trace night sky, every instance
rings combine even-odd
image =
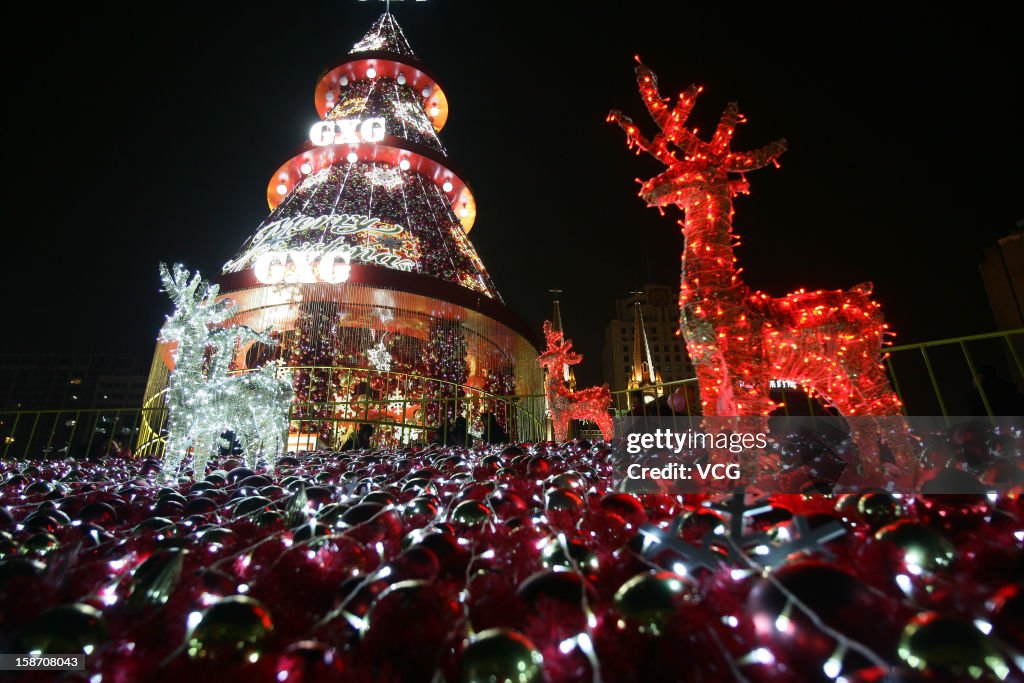
[[[751,12],[734,3],[658,2],[530,3],[432,0],[394,3],[392,10],[422,62],[437,76],[448,98],[451,114],[441,136],[452,162],[474,189],[479,213],[471,237],[508,305],[538,328],[551,309],[549,288],[561,288],[564,326],[586,358],[577,375],[583,383],[600,380],[603,332],[617,298],[649,281],[678,286],[681,241],[676,211],[664,218],[637,199],[635,179],[660,172],[656,161],[627,152],[622,132],[604,121],[609,108],[620,108],[653,133],[633,82],[632,56],[640,52],[668,96],[697,81],[706,87],[690,120],[709,132],[728,100],[737,100],[750,122],[738,130],[734,147],[747,150],[783,136],[790,142],[781,167],[749,174],[753,195],[737,200],[735,226],[744,243],[737,252],[748,284],[777,296],[796,288],[840,288],[871,279],[900,344],[995,329],[978,270],[981,250],[1009,232],[1021,217],[1020,53],[1005,4],[963,3],[948,11],[932,3],[818,3],[814,9],[785,10],[770,2]],[[277,2],[268,9],[249,3],[160,3],[159,12],[142,2],[118,8],[81,4],[60,12],[41,2],[9,30],[25,36],[31,49],[8,55],[6,229],[2,280],[6,321],[0,351],[110,351],[149,354],[169,302],[159,291],[156,263],[179,261],[213,276],[268,213],[264,194],[270,174],[304,141],[315,118],[313,91],[318,74],[344,56],[383,9],[383,2]]]

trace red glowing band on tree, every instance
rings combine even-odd
[[[879,304],[870,299],[870,284],[839,291],[798,291],[778,299],[750,289],[741,281],[732,247],[738,244],[732,231],[733,197],[750,189],[743,173],[774,163],[787,147],[783,139],[746,153],[730,149],[736,125],[744,120],[734,102],[727,106],[710,141],[703,140],[685,124],[702,88],[691,86],[681,94],[672,108],[659,92],[655,74],[637,59],[636,73],[640,94],[659,131],[651,141],[644,137],[630,118],[615,110],[607,118],[625,130],[629,147],[649,153],[668,168],[662,173],[641,183],[640,196],[652,207],[678,206],[684,213],[682,224],[684,239],[680,296],[681,328],[698,378],[704,415],[765,416],[778,407],[768,393],[771,378],[794,380],[845,415],[895,416],[901,414],[901,402],[891,389],[881,362],[885,328]],[[853,435],[864,451],[881,433]]]
[[[570,420],[576,419],[593,422],[597,425],[606,441],[612,440],[614,434],[612,420],[609,412],[611,407],[611,395],[607,385],[571,391],[562,382],[565,367],[581,363],[582,355],[572,351],[572,341],[563,339],[563,332],[554,330],[549,320],[545,322],[543,328],[548,348],[537,357],[538,364],[547,371],[545,382],[545,394],[556,440],[563,441],[567,439]]]

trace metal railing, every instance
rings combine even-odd
[[[134,446],[146,423],[162,423],[164,408],[125,408],[119,409],[104,408],[98,409],[38,410],[0,411],[0,459],[86,457],[103,453],[124,454]]]
[[[941,415],[949,421],[950,416],[983,416],[1018,415],[1020,402],[1024,400],[1024,328],[1005,331],[888,347],[885,362],[891,384],[902,402],[905,415]],[[690,416],[700,414],[700,401],[696,377],[632,390],[612,391],[616,414]],[[773,397],[782,405],[777,415],[828,415],[831,411],[819,401],[798,388],[773,390]],[[631,408],[630,399],[637,391],[648,397],[660,397]],[[673,394],[674,400],[666,401]]]
[[[298,397],[289,408],[290,427],[287,450],[301,450],[393,446],[434,443],[461,443],[538,440],[544,437],[546,425],[542,395],[501,395],[479,388],[409,373],[350,367],[301,366],[282,369],[294,374]],[[146,413],[135,452],[155,455],[162,452],[166,414],[163,391],[147,400]]]
[[[544,437],[546,424],[543,395],[500,395],[479,388],[407,373],[379,371],[361,368],[302,367],[293,369],[298,379],[300,399],[294,402],[290,411],[289,449],[398,446],[429,443],[470,444],[478,440],[489,442],[538,440]],[[316,394],[329,395],[334,386],[346,388],[341,394],[350,397],[340,400],[316,400]],[[365,436],[359,432],[370,427]]]
[[[1024,328],[1013,330],[966,336],[936,341],[889,347],[886,363],[894,388],[904,405],[905,413],[913,415],[941,415],[949,425],[949,416],[962,415],[982,416],[1019,415],[1021,391],[1024,387]],[[928,383],[905,381],[908,375],[927,376]]]
[[[360,368],[293,367],[300,381],[299,399],[290,408],[289,451],[317,448],[377,447],[435,443],[460,443],[545,440],[551,437],[543,394],[499,395],[483,389],[417,375]],[[1024,329],[890,347],[885,363],[893,386],[909,415],[967,415],[1003,416],[1024,389]],[[125,452],[131,449],[138,456],[159,457],[162,452],[166,416],[162,392],[152,397],[143,408],[0,411],[0,458],[89,456],[98,452]],[[632,415],[690,417],[700,415],[700,399],[695,377],[646,387],[644,391],[661,397],[633,408]],[[797,389],[772,393],[782,406],[779,415],[827,415],[829,409]],[[631,414],[631,390],[612,391],[615,416]],[[596,429],[578,424],[575,435],[594,438]]]

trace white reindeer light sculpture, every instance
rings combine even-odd
[[[242,446],[247,467],[255,469],[261,449],[269,471],[273,469],[277,453],[284,443],[288,426],[288,408],[293,397],[292,378],[273,363],[246,373],[229,375],[229,361],[236,348],[251,341],[272,345],[277,343],[266,335],[242,326],[216,327],[232,316],[236,309],[229,300],[216,301],[220,287],[205,282],[198,273],[194,275],[178,263],[170,270],[161,263],[160,273],[164,288],[176,306],[174,312],[167,320],[160,333],[161,341],[177,343],[175,366],[168,383],[166,404],[169,412],[163,470],[165,478],[175,478],[189,450],[193,450],[193,473],[196,480],[204,477],[208,459],[225,431],[234,432]],[[213,354],[207,367],[207,350],[212,348]]]

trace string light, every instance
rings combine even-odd
[[[710,140],[701,139],[685,124],[702,88],[693,85],[680,94],[672,108],[658,90],[656,75],[637,58],[636,77],[642,101],[659,129],[653,140],[645,138],[630,118],[615,110],[607,118],[625,131],[628,146],[652,155],[668,169],[641,183],[640,197],[659,210],[674,204],[683,211],[682,231],[685,239],[680,291],[681,329],[698,378],[704,415],[765,416],[778,407],[769,395],[771,379],[782,377],[796,382],[844,415],[900,416],[901,403],[889,385],[881,360],[887,328],[879,304],[870,298],[871,286],[865,283],[849,290],[808,292],[802,289],[778,299],[748,288],[740,278],[733,250],[738,241],[732,232],[733,198],[750,190],[744,174],[774,163],[787,147],[783,139],[746,153],[730,149],[736,125],[744,121],[735,103],[728,104]],[[910,467],[905,426],[895,422],[885,435],[902,470]],[[865,453],[878,453],[875,444],[883,429],[869,426],[853,436]],[[880,463],[876,458],[868,467],[879,473]]]
[[[242,326],[219,327],[238,311],[228,299],[218,299],[219,286],[206,283],[198,273],[194,275],[177,263],[171,270],[161,263],[160,274],[164,289],[175,305],[174,313],[168,317],[160,333],[160,341],[176,343],[175,366],[169,377],[166,398],[168,417],[163,471],[166,479],[175,480],[180,466],[189,450],[193,450],[193,472],[196,479],[205,478],[206,464],[223,433],[232,431],[243,447],[247,464],[255,469],[261,449],[269,471],[273,470],[276,453],[280,450],[288,427],[288,409],[293,396],[291,375],[271,364],[241,375],[229,376],[236,350],[254,342],[272,346],[275,342],[267,336]]]
[[[524,390],[539,390],[539,372],[530,369],[536,352],[530,346],[502,341],[502,323],[467,324],[442,311],[389,292],[382,300],[380,285],[365,288],[348,282],[341,304],[337,287],[314,277],[285,298],[283,289],[258,294],[267,298],[267,308],[246,308],[238,318],[251,326],[272,325],[279,343],[273,352],[266,353],[295,368],[296,403],[290,445],[337,444],[338,432],[361,422],[377,420],[403,426],[377,425],[373,440],[379,444],[407,443],[441,424],[440,398],[463,399],[467,383],[491,396],[450,402],[451,414],[458,407],[473,428],[488,411],[512,434],[507,403],[493,397],[516,394],[517,367]],[[455,284],[494,301],[502,301],[460,220],[472,214],[467,204],[448,195],[457,185],[451,177],[444,192],[441,179],[420,171],[412,159],[382,155],[372,142],[336,145],[307,173],[289,180],[287,195],[223,269],[226,274],[252,270],[261,254],[278,255],[271,261],[287,275],[300,262],[319,264],[320,255],[334,250],[350,255],[353,268],[378,267],[415,273]],[[406,142],[432,151],[435,158],[447,156],[425,108],[439,105],[441,93],[420,97],[424,84],[406,74],[356,57],[339,80],[345,86],[323,117],[325,121],[381,119],[392,148]],[[385,15],[354,48],[354,53],[371,50],[414,56],[394,18]],[[381,329],[390,330],[385,349],[377,341]],[[395,325],[384,319],[385,315],[396,317]]]
[[[606,441],[610,441],[615,435],[610,415],[611,395],[607,385],[571,391],[561,382],[566,367],[582,362],[582,355],[572,351],[572,341],[563,339],[563,332],[553,329],[550,321],[545,321],[543,328],[547,347],[537,358],[538,365],[546,370],[545,394],[556,440],[567,440],[569,421],[575,419],[593,422],[597,425]]]

